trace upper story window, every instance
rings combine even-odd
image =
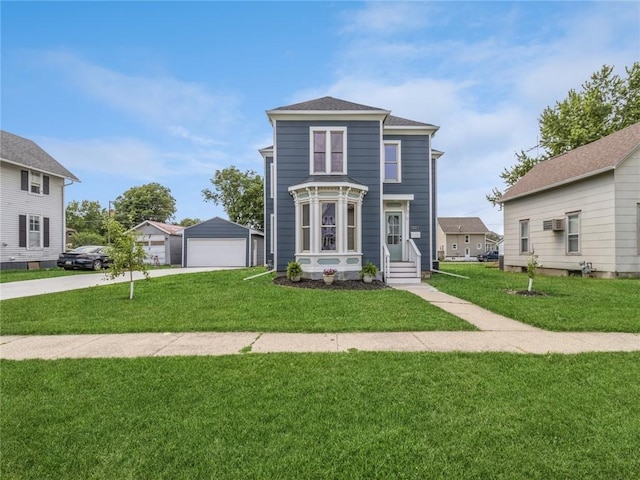
[[[401,180],[400,146],[400,141],[384,141],[384,182],[400,182]]]
[[[21,170],[21,189],[35,195],[49,195],[49,176],[44,175],[40,172],[29,170]]]
[[[469,244],[470,242],[470,235],[465,235],[464,238],[464,242],[465,244]]]
[[[325,128],[311,127],[311,164],[310,168],[312,174],[346,174],[346,128],[341,127]]]
[[[519,248],[520,253],[529,253],[529,220],[522,220],[519,222],[520,236],[520,250]]]
[[[580,253],[580,213],[573,213],[568,215],[567,216],[567,253]]]

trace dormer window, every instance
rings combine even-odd
[[[310,168],[311,174],[346,174],[346,128],[342,127],[326,128],[311,127],[311,163]]]

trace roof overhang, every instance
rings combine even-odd
[[[394,135],[430,135],[434,137],[436,132],[440,129],[436,126],[426,126],[428,125],[420,126],[389,126],[385,125],[384,127],[383,134]]]
[[[272,125],[274,120],[366,120],[376,120],[383,121],[391,112],[387,110],[309,110],[280,110],[277,109],[265,111]]]
[[[414,194],[383,194],[383,200],[386,201],[413,201],[414,199]]]
[[[62,175],[60,174],[45,170],[41,168],[29,165],[19,162],[12,161],[4,158],[0,158],[0,161],[23,168],[38,171],[47,175],[65,179],[72,180],[70,181],[81,183],[81,182],[77,177],[73,176]]]
[[[368,192],[368,186],[361,184],[352,182],[344,181],[334,182],[322,181],[320,182],[305,182],[295,185],[288,187],[288,191],[292,192],[309,189],[323,188],[326,189],[336,189],[343,188],[355,190],[362,192]]]

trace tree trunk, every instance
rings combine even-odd
[[[533,278],[529,278],[528,291],[531,292],[532,290]]]
[[[130,270],[130,294],[129,299],[132,300],[134,295],[134,285],[133,274],[133,270]]]

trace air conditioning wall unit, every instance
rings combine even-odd
[[[552,222],[552,230],[555,231],[563,231],[564,229],[564,219],[553,219]]]

